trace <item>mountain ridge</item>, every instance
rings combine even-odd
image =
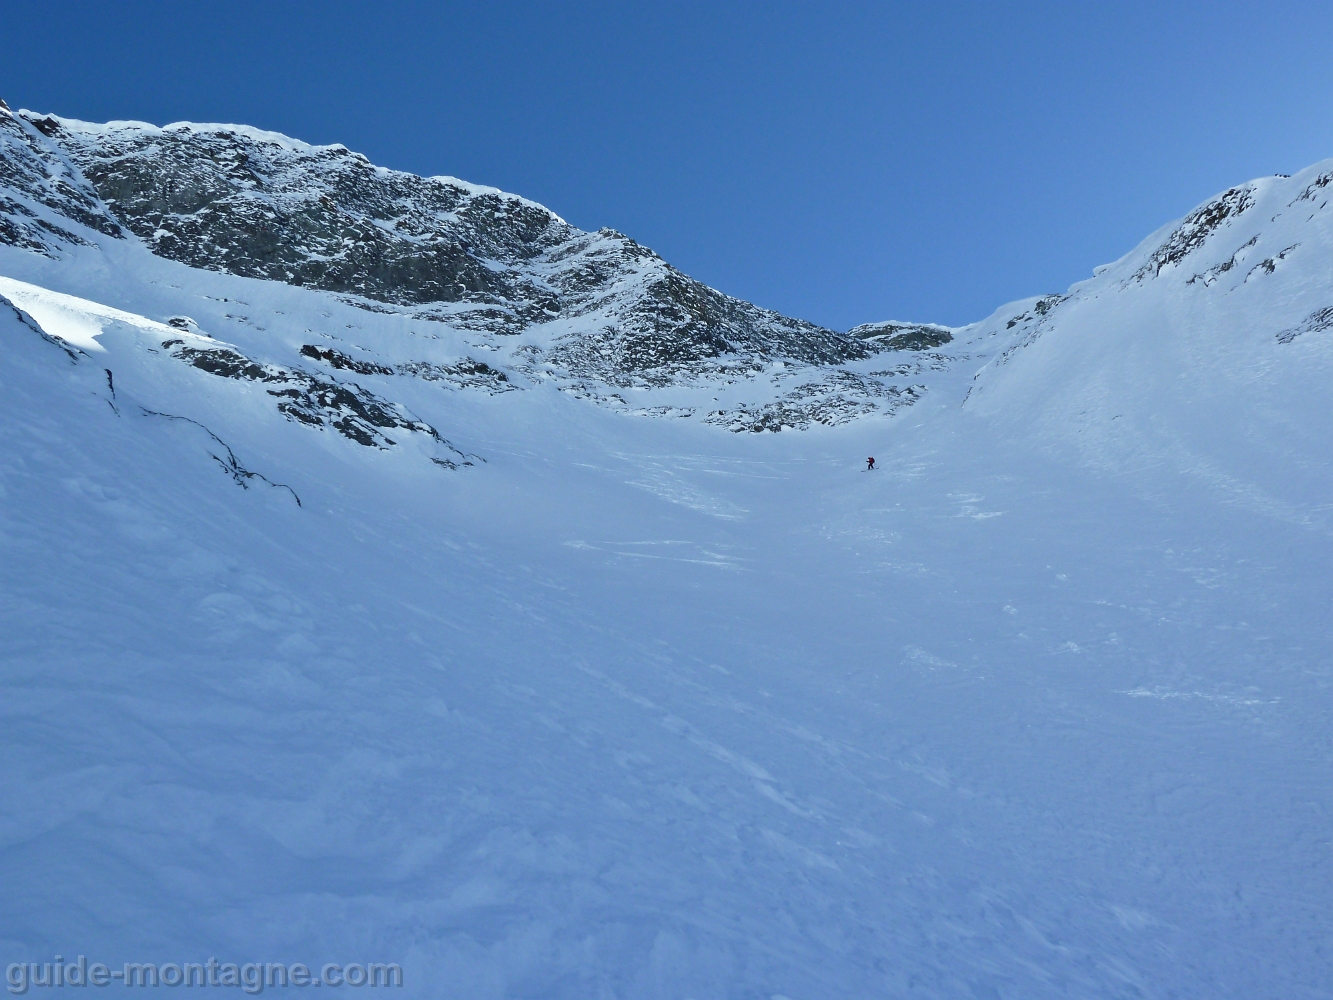
[[[680,1000],[681,997],[1312,998],[1328,988],[1333,561],[1333,162],[1208,201],[1060,294],[1031,296],[958,329],[900,322],[865,323],[836,340],[866,355],[826,365],[784,354],[801,329],[724,327],[677,334],[682,313],[637,331],[632,309],[653,304],[647,280],[668,272],[618,238],[589,234],[553,267],[602,269],[577,280],[593,290],[581,309],[547,274],[524,271],[566,314],[504,332],[517,312],[479,297],[441,305],[390,302],[195,266],[151,253],[148,243],[108,210],[75,161],[30,123],[0,117],[0,847],[10,890],[0,897],[11,990],[49,981],[53,956],[135,961],[161,976],[207,957],[403,969],[402,997]],[[263,216],[264,198],[216,212],[202,253],[226,251],[219,217]],[[108,174],[145,169],[143,149]]]
[[[332,385],[351,376],[386,380],[382,393],[412,378],[499,392],[552,381],[561,391],[628,413],[700,420],[740,432],[834,426],[874,414],[891,416],[975,369],[961,403],[976,408],[995,371],[1079,309],[1077,302],[1110,294],[1147,295],[1192,261],[1185,283],[1194,297],[1232,293],[1228,280],[1243,265],[1245,284],[1271,275],[1320,244],[1280,211],[1308,201],[1316,235],[1332,168],[1318,163],[1293,178],[1263,178],[1230,188],[1156,231],[1123,257],[1062,293],[1010,303],[985,320],[962,327],[894,321],[864,323],[841,334],[725,295],[683,274],[628,236],[608,229],[583,233],[535,201],[442,175],[428,178],[380,167],[339,144],[320,146],[246,126],[181,122],[161,127],[139,122],[92,124],[48,114],[0,111],[4,196],[0,204],[0,241],[54,258],[65,252],[91,252],[100,240],[137,243],[155,257],[206,271],[326,293],[358,311],[445,331],[457,345],[451,358],[421,355],[421,330],[355,346],[325,323],[310,322],[301,341],[281,349],[272,339],[240,342],[213,323],[211,331],[255,363],[303,371]],[[1321,328],[1328,301],[1314,302],[1282,322],[1283,344]],[[276,314],[263,319],[227,311],[221,320],[258,330],[284,326]],[[1273,203],[1265,235],[1256,221],[1256,203]],[[1227,237],[1240,225],[1249,239]],[[1289,205],[1273,201],[1290,188]]]
[[[869,327],[843,334],[727,296],[681,273],[650,250],[613,229],[584,233],[531,200],[443,176],[427,178],[379,167],[340,145],[316,146],[248,127],[178,123],[162,128],[141,123],[92,124],[21,110],[0,115],[10,190],[21,196],[0,204],[7,242],[52,256],[59,244],[92,245],[98,237],[68,233],[70,217],[115,240],[129,234],[155,256],[203,269],[329,292],[361,310],[396,314],[506,341],[515,363],[532,377],[555,377],[574,393],[619,406],[625,389],[746,382],[749,395],[732,410],[690,412],[736,430],[776,430],[845,421],[870,412],[891,412],[918,397],[921,385],[870,371],[840,372],[834,368],[947,342],[948,330],[934,326],[929,337],[881,336]],[[802,384],[779,392],[797,370]]]
[[[793,350],[825,361],[857,356],[857,347],[828,329],[743,303],[684,276],[647,248],[609,228],[591,234],[575,229],[549,209],[519,196],[440,175],[429,178],[377,166],[341,145],[314,146],[276,133],[236,126],[178,123],[160,128],[143,123],[115,122],[99,125],[24,111],[16,113],[81,168],[118,224],[135,233],[158,255],[211,269],[345,293],[396,305],[457,305],[449,319],[464,326],[513,332],[569,299],[576,316],[588,311],[585,303],[619,275],[597,274],[591,262],[602,256],[618,262],[643,261],[662,273],[653,277],[689,286],[672,290],[695,297],[694,309],[754,310],[827,344],[809,347],[794,340]],[[515,264],[560,264],[576,256],[583,267],[547,268],[544,275],[514,275]],[[325,265],[347,251],[334,247],[337,242],[358,244],[347,259],[361,279]],[[414,247],[431,253],[432,274],[398,259]],[[725,346],[721,341],[703,341],[696,357],[713,356]],[[224,245],[223,225],[246,236],[232,245]]]

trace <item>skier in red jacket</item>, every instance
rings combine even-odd
[[[867,471],[873,471],[875,467],[875,459],[872,457],[867,457]]]

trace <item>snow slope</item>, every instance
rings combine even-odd
[[[1024,300],[938,344],[896,355],[924,390],[910,407],[796,433],[738,434],[672,411],[743,407],[754,387],[720,378],[579,391],[522,363],[521,344],[412,314],[368,312],[328,291],[194,268],[71,221],[60,226],[84,242],[0,246],[0,637],[4,762],[0,790],[0,950],[6,964],[85,954],[91,961],[400,962],[408,997],[1327,997],[1330,967],[1330,534],[1329,333],[1317,317],[1333,300],[1325,163],[1291,179],[1267,179],[1161,233],[1066,296]]]
[[[1110,474],[1188,476],[1208,485],[1220,501],[1328,530],[1333,500],[1329,444],[1333,437],[1333,409],[1328,404],[1333,349],[1333,229],[1333,164],[1325,162],[1290,178],[1270,177],[1229,191],[1145,240],[1136,250],[1054,302],[1037,329],[1015,342],[981,374],[968,405],[1008,428],[1039,437],[1061,451]]]

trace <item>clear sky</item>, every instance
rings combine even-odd
[[[341,142],[383,165],[494,185],[542,202],[581,228],[609,226],[629,234],[690,274],[724,291],[837,328],[886,317],[963,324],[1012,299],[1065,288],[1220,189],[1262,174],[1294,171],[1333,154],[1333,5],[1327,2],[923,3],[674,3],[216,2],[5,0],[0,93],[11,105],[97,121],[119,118],[243,122],[318,143]]]

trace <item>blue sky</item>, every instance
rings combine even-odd
[[[1333,3],[951,3],[911,4],[313,3],[9,2],[0,93],[10,104],[87,119],[235,121],[278,130],[312,142],[341,142],[386,166],[496,185],[542,202],[583,229],[611,225],[653,248],[686,272],[724,291],[838,328],[885,317],[965,323],[1016,297],[1061,290],[1221,188],[1267,173],[1292,172],[1333,154]]]

